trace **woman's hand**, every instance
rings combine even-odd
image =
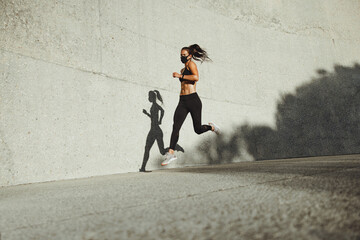
[[[182,75],[176,72],[173,72],[173,78],[180,78],[181,76]]]

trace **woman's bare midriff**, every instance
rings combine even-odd
[[[192,81],[188,81],[184,80],[186,81],[181,82],[181,90],[180,95],[186,95],[196,92],[196,81],[193,85],[192,83],[191,85]]]
[[[181,90],[180,95],[186,95],[196,92],[196,82],[193,84],[192,85],[193,81],[189,81],[185,80],[181,82]],[[182,72],[186,69],[184,68],[179,72],[184,73]]]

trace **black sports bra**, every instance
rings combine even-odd
[[[179,79],[180,83],[181,82],[185,81],[190,84],[194,85],[195,83],[195,81],[188,80],[180,78]],[[182,74],[183,75],[192,75],[190,70],[187,69],[185,65],[185,68]]]

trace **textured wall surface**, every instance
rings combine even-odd
[[[239,124],[263,124],[270,127],[277,127],[277,102],[282,94],[295,93],[296,88],[311,81],[319,69],[332,72],[335,64],[352,65],[360,61],[360,2],[356,0],[307,1],[299,0],[288,1],[272,0],[263,1],[151,0],[122,1],[114,0],[60,1],[0,0],[0,186],[137,171],[142,162],[148,135],[164,141],[165,149],[169,145],[173,113],[177,104],[180,87],[179,81],[172,78],[172,72],[179,72],[183,66],[180,61],[180,48],[196,43],[207,50],[213,62],[197,63],[200,77],[197,91],[203,103],[203,122],[213,121],[222,127],[225,133],[232,133]],[[201,135],[194,134],[190,114],[181,129],[179,144],[186,153],[179,152],[179,160],[174,166],[210,163],[208,159],[195,150],[200,148],[207,153],[219,151],[218,147],[208,143],[215,137],[212,132]],[[246,149],[243,141],[234,141],[225,134],[221,141],[234,143],[223,147],[229,150],[217,155],[227,161],[255,160],[257,155]],[[152,104],[148,98],[150,90],[159,90],[164,103],[157,102],[164,110],[164,118],[158,130],[151,132],[150,118],[143,113],[144,108],[148,113]],[[161,155],[156,141],[151,149],[147,169],[160,168]],[[230,153],[235,148],[245,148],[236,157]]]

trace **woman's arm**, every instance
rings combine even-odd
[[[143,110],[143,113],[149,117],[151,118],[151,115],[148,113],[147,112],[144,108]]]
[[[194,62],[190,62],[189,65],[190,70],[193,75],[184,75],[182,78],[182,74],[179,74],[175,72],[173,73],[173,77],[181,78],[185,80],[193,81],[197,81],[199,80],[199,76],[196,64]]]
[[[160,125],[162,122],[162,121],[164,114],[164,110],[160,107],[161,114],[159,122]]]
[[[184,80],[197,81],[199,80],[199,76],[196,64],[194,62],[190,61],[189,66],[190,70],[192,74],[193,75],[184,75],[183,78]]]

